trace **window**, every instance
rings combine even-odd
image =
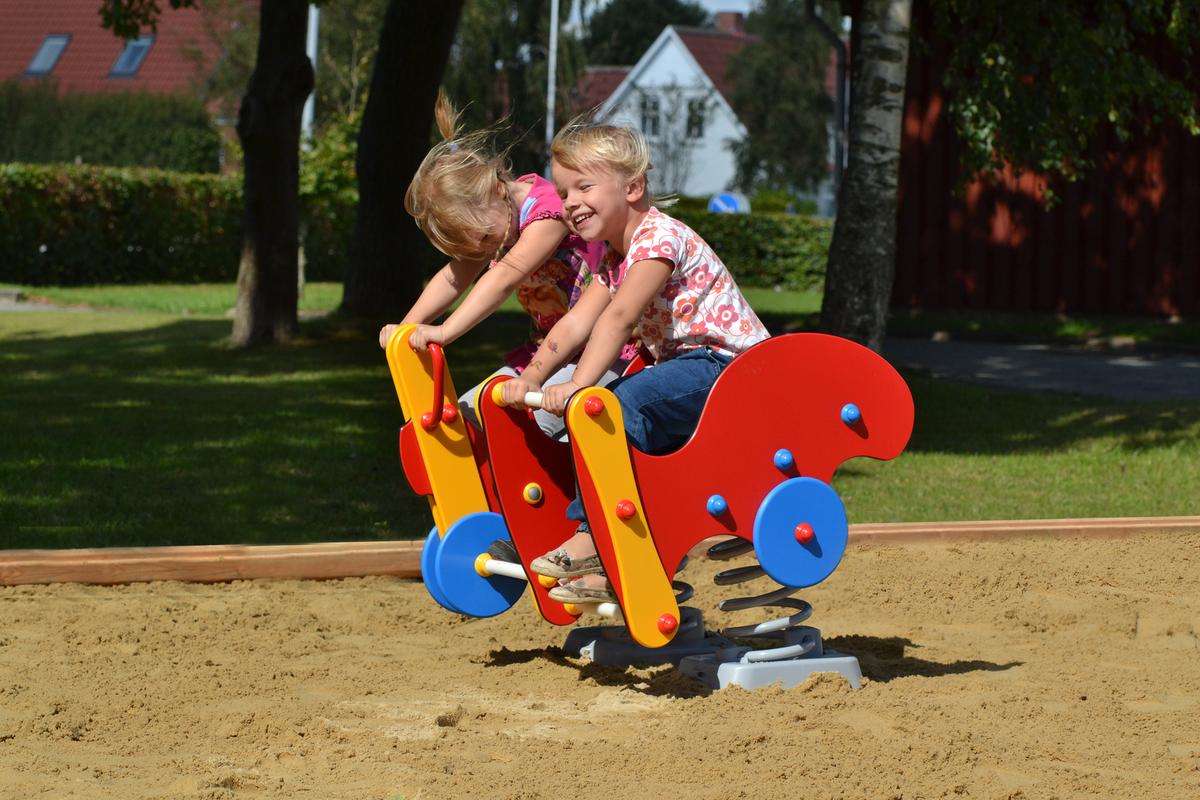
[[[641,129],[644,136],[651,137],[655,137],[659,135],[659,112],[660,112],[658,99],[647,95],[643,95],[641,101]]]
[[[24,73],[29,76],[43,76],[51,73],[70,40],[70,35],[48,35],[44,40]]]
[[[113,66],[108,77],[121,77],[126,78],[135,76],[143,62],[154,41],[152,34],[127,41],[124,49]]]
[[[687,138],[703,138],[704,132],[706,113],[706,102],[702,99],[688,101],[687,112],[687,127],[686,132]]]

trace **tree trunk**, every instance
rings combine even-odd
[[[359,203],[346,273],[342,311],[382,322],[395,319],[413,303],[421,290],[423,277],[420,254],[430,249],[425,237],[403,210],[403,197],[414,173],[429,149],[434,105],[464,0],[442,0],[435,2],[391,0],[385,18],[359,137],[356,163],[359,188]]]
[[[908,54],[911,0],[863,0],[861,14],[854,19],[861,44],[853,50],[854,64],[847,167],[839,193],[838,210],[828,261],[821,321],[823,330],[858,341],[878,352],[882,345],[894,273],[900,138]]]
[[[232,340],[235,347],[281,342],[292,338],[296,331],[299,205],[299,146],[302,105],[313,87],[313,70],[304,50],[308,11],[304,0],[261,0],[260,29],[255,68],[239,110],[237,130],[244,152],[244,230]]]

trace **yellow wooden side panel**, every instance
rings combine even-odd
[[[415,326],[406,325],[399,328],[389,339],[386,350],[387,359],[399,401],[406,419],[415,420],[414,431],[432,492],[429,499],[434,520],[440,535],[444,535],[451,525],[466,514],[489,510],[466,429],[467,422],[460,416],[452,423],[440,423],[431,433],[420,426],[420,416],[433,409],[434,378],[429,353],[415,353],[407,342]],[[448,403],[457,408],[458,400],[447,367],[444,382],[442,404]]]
[[[659,630],[658,621],[663,614],[670,614],[678,621],[679,611],[672,588],[663,568],[653,541],[632,469],[620,406],[615,396],[607,390],[592,386],[580,392],[567,411],[570,432],[582,456],[598,497],[616,557],[622,608],[626,623],[634,639],[643,646],[658,647],[673,639],[674,629],[666,634]],[[605,409],[596,417],[589,416],[584,408],[587,397],[600,397]],[[633,501],[636,512],[629,520],[622,520],[616,513],[617,504],[623,500]]]

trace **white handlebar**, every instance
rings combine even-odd
[[[543,392],[529,392],[525,394],[523,401],[525,405],[532,408],[540,409],[542,408]]]

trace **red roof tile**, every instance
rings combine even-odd
[[[729,58],[740,50],[749,42],[755,41],[756,37],[743,34],[734,34],[708,29],[675,26],[676,32],[697,62],[722,95],[728,100],[733,86],[726,76],[726,71]]]
[[[600,105],[613,93],[629,72],[632,67],[624,66],[587,66],[580,76],[572,93],[573,114],[583,113]]]
[[[757,42],[757,36],[741,33],[728,33],[715,30],[675,26],[676,32],[706,74],[728,102],[733,85],[726,76],[729,59],[748,44],[752,45]],[[831,47],[824,81],[826,90],[830,96],[834,95],[837,83],[836,55]]]
[[[68,34],[72,38],[50,74],[63,91],[82,93],[140,90],[156,93],[174,93],[189,91],[199,78],[197,66],[184,52],[186,48],[199,49],[211,61],[218,47],[205,33],[200,12],[195,9],[172,10],[166,2],[157,26],[156,39],[136,75],[131,78],[109,78],[109,73],[124,48],[124,42],[100,26],[99,0],[0,0],[0,80],[22,77],[47,35]]]

